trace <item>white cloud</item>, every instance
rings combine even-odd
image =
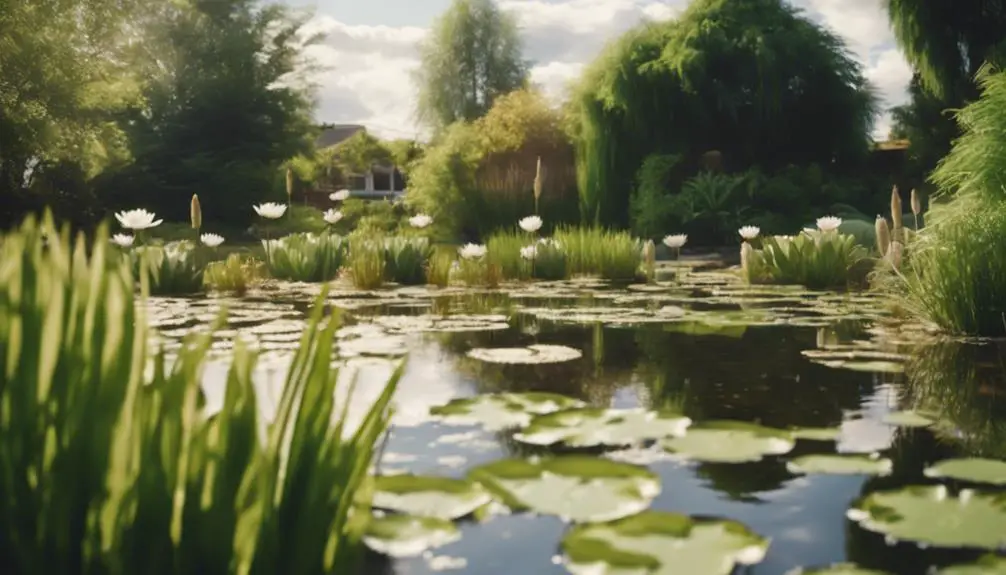
[[[411,72],[418,64],[418,46],[427,30],[417,26],[348,25],[329,15],[321,14],[311,22],[312,30],[328,34],[324,45],[311,48],[312,55],[327,69],[317,77],[320,86],[318,119],[327,122],[362,123],[378,135],[389,137],[411,137],[421,132],[414,122],[415,91],[411,81]],[[608,42],[644,19],[663,19],[675,16],[686,5],[686,0],[500,0],[500,6],[516,15],[524,38],[527,56],[532,62],[532,80],[553,98],[561,98],[569,84]],[[876,88],[884,111],[905,101],[910,68],[894,45],[881,0],[792,0],[808,15],[825,24],[848,43],[851,54],[863,63],[866,76]],[[876,136],[886,136],[890,115],[885,113],[878,121]]]

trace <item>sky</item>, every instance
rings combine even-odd
[[[409,72],[418,66],[417,46],[436,17],[447,8],[451,0],[284,0],[289,4],[314,11],[310,29],[328,34],[323,44],[311,47],[310,55],[325,68],[314,77],[319,86],[316,116],[319,122],[363,124],[373,134],[386,138],[421,138],[424,132],[415,121],[415,93]],[[606,43],[646,19],[672,18],[686,6],[689,0],[498,0],[501,7],[516,14],[525,44],[525,56],[534,63],[530,79],[553,98],[561,98],[569,82],[595,57]],[[880,0],[789,0],[795,5],[845,39],[852,54],[862,62],[866,75],[876,89],[884,110],[905,102],[911,71],[895,44]],[[886,112],[876,123],[874,137],[885,139],[890,126],[890,116]]]

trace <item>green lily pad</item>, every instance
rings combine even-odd
[[[929,477],[936,478],[947,478],[979,483],[986,483],[996,485],[1006,485],[1006,462],[995,460],[976,458],[961,458],[941,461],[925,470],[924,474]]]
[[[970,564],[950,566],[938,571],[935,575],[1006,575],[1006,558],[991,555],[980,558],[977,562]]]
[[[580,456],[564,456],[541,460],[506,459],[471,469],[468,477],[480,483],[506,505],[515,510],[526,510],[553,515],[575,522],[589,522],[608,521],[636,514],[646,509],[661,489],[659,477],[644,468],[599,458]]]
[[[838,428],[794,428],[789,431],[794,438],[812,441],[835,441],[839,439],[842,431]]]
[[[784,575],[889,575],[888,572],[862,568],[852,563],[839,563],[824,567],[799,568],[789,571]]]
[[[796,458],[787,463],[787,471],[798,474],[828,474],[851,475],[873,475],[886,476],[892,472],[893,464],[890,459],[875,456],[855,455],[838,455],[823,454],[819,455],[809,455]]]
[[[497,431],[528,425],[534,416],[558,411],[563,409],[584,407],[585,402],[557,394],[538,392],[512,393],[485,394],[472,397],[455,399],[444,405],[431,408],[429,413],[440,421],[450,425],[481,425],[488,430]]]
[[[466,480],[432,476],[409,475],[386,475],[375,478],[375,491],[373,497],[373,507],[380,508],[417,516],[432,517],[451,520],[466,516],[491,501],[491,495],[478,485]]]
[[[417,556],[428,550],[437,548],[460,539],[461,533],[452,522],[440,518],[403,515],[390,515],[382,517],[372,517],[362,541],[372,550],[393,557],[412,557]]]
[[[913,411],[902,411],[900,412],[893,412],[886,415],[882,418],[882,422],[891,425],[905,427],[928,427],[934,424],[935,420]]]
[[[559,443],[572,447],[591,447],[600,445],[615,446],[624,446],[666,437],[683,435],[692,420],[679,414],[633,409],[580,408],[561,411],[534,417],[525,430],[514,435],[515,439],[524,443],[549,446]]]
[[[704,422],[692,425],[683,437],[668,438],[661,441],[662,447],[669,452],[683,458],[709,462],[720,462],[733,463],[758,461],[767,455],[786,454],[796,445],[792,434],[786,431],[739,421],[724,421]]]
[[[884,534],[894,540],[907,540],[940,547],[966,547],[998,549],[1006,545],[1006,493],[986,493],[963,489],[957,496],[949,495],[945,486],[910,486],[900,490],[874,492],[858,500],[847,512],[848,518],[868,530]]]
[[[536,344],[523,348],[474,348],[467,353],[468,357],[491,363],[510,364],[535,364],[558,363],[575,360],[582,357],[582,351],[570,347],[559,345]]]
[[[578,574],[603,575],[629,574],[650,575],[729,575],[737,565],[752,565],[762,561],[769,547],[769,540],[753,532],[742,524],[731,520],[699,519],[674,513],[650,511],[610,523],[575,526],[563,539],[562,546],[570,573]]]

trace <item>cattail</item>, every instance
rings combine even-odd
[[[286,173],[286,190],[288,198],[288,203],[292,201],[292,196],[294,185],[294,175],[292,169],[288,167]]]
[[[741,243],[741,249],[740,253],[741,259],[741,268],[744,275],[750,282],[751,279],[749,265],[754,253],[754,249],[749,242],[746,241]]]
[[[888,252],[891,242],[891,233],[886,219],[879,215],[878,214],[875,224],[875,236],[876,234],[877,247],[881,256],[885,256]]]
[[[889,252],[887,255],[887,259],[895,269],[899,268],[901,264],[903,255],[903,243],[896,241],[891,243]]]
[[[533,191],[535,203],[535,213],[538,213],[538,204],[542,191],[542,167],[540,155],[537,159],[536,172],[533,184]]]
[[[190,213],[191,227],[197,231],[201,229],[202,219],[202,215],[200,203],[197,194],[193,194],[190,204]]]
[[[899,191],[897,185],[892,188],[891,202],[892,228],[892,241],[900,241],[902,236],[901,234],[903,225],[902,214],[902,204]]]
[[[911,204],[911,209],[914,215],[917,216],[922,212],[921,201],[918,194],[916,189],[912,189],[911,194],[910,200]]]
[[[647,278],[652,281],[655,277],[655,273],[656,251],[655,244],[652,240],[648,240],[644,246],[643,255],[646,268]]]

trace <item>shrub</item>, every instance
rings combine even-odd
[[[857,244],[854,236],[833,232],[823,232],[806,230],[796,236],[768,236],[761,238],[761,249],[750,249],[742,246],[742,273],[748,283],[791,284],[802,285],[810,289],[842,288],[852,284],[862,284],[873,265],[865,248]]]
[[[265,271],[262,262],[252,258],[248,258],[236,253],[232,253],[223,261],[212,262],[207,265],[204,274],[204,283],[211,289],[215,291],[231,292],[240,295],[244,295],[250,287],[261,281]]]
[[[681,156],[653,154],[646,157],[636,175],[636,191],[630,199],[630,219],[633,232],[642,237],[657,237],[670,229],[674,229],[681,224],[675,217],[680,200],[677,194],[680,188],[683,169]]]
[[[320,234],[292,234],[277,240],[263,240],[266,266],[271,276],[277,279],[304,282],[327,282],[336,278],[345,259],[346,243],[343,237],[330,233]]]
[[[609,231],[599,228],[582,228],[564,227],[555,232],[553,238],[563,246],[565,250],[568,271],[569,275],[597,275],[605,279],[624,281],[632,280],[636,278],[642,260],[641,243],[626,232]]]
[[[354,234],[349,244],[349,259],[348,266],[352,282],[356,288],[366,290],[379,288],[383,283],[386,270],[384,241],[360,234]]]
[[[426,267],[432,252],[432,248],[427,237],[393,237],[385,240],[385,277],[391,281],[404,285],[420,285],[425,283]]]
[[[0,558],[11,573],[143,573],[150,574],[251,572],[299,575],[354,572],[368,515],[369,495],[364,483],[379,439],[388,426],[388,409],[399,373],[387,384],[356,430],[346,430],[333,402],[339,374],[331,369],[337,321],[322,322],[324,293],[319,297],[288,371],[274,422],[260,422],[253,380],[256,355],[236,340],[221,409],[210,417],[200,411],[200,385],[212,334],[188,335],[172,362],[162,350],[148,354],[149,328],[134,301],[134,284],[127,261],[109,250],[107,227],[99,227],[90,246],[79,236],[74,244],[48,220],[40,225],[30,219],[0,244],[0,401],[8,410],[0,420],[0,484],[5,494],[0,522]]]

